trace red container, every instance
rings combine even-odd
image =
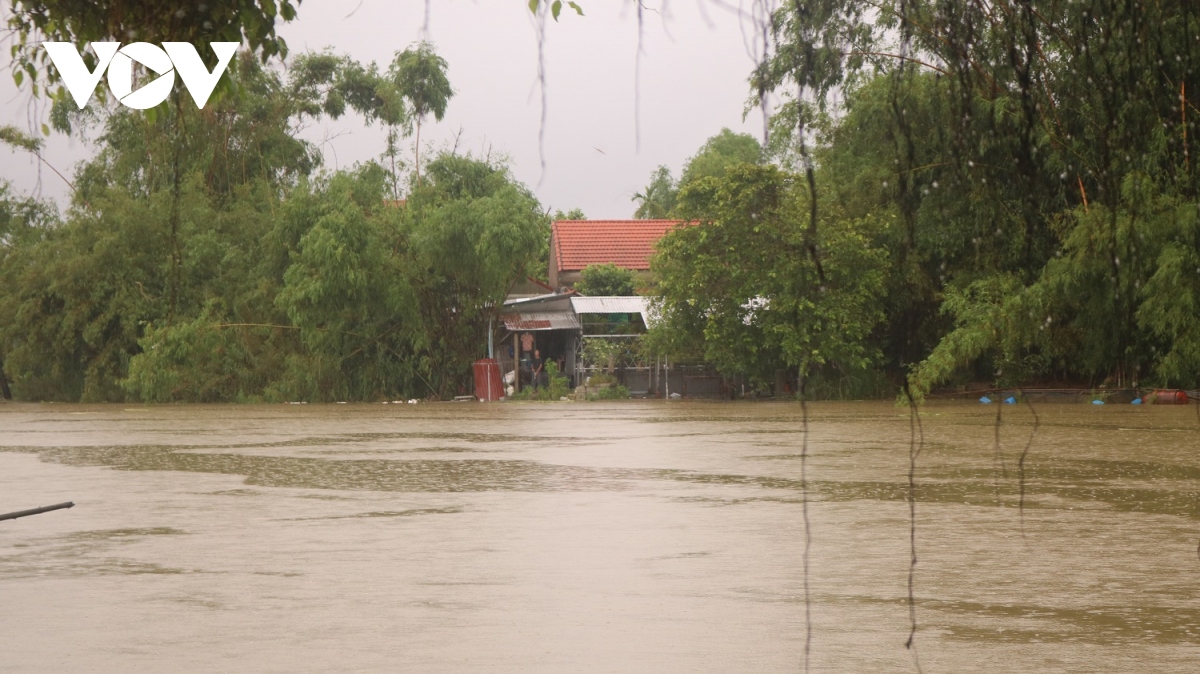
[[[1189,404],[1189,399],[1186,391],[1169,389],[1165,390],[1156,390],[1153,394],[1153,402],[1156,404]]]
[[[503,388],[503,382],[498,363],[495,359],[485,358],[474,362],[473,366],[475,385],[475,397],[481,401],[497,401],[504,395]]]

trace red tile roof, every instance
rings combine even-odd
[[[667,231],[679,224],[679,220],[558,220],[552,224],[552,244],[558,271],[578,271],[589,265],[611,263],[624,268],[638,270],[647,270],[654,245]]]

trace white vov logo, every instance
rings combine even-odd
[[[212,71],[208,71],[193,45],[185,42],[163,42],[162,48],[146,42],[131,43],[122,47],[120,42],[92,42],[91,46],[98,59],[96,69],[89,72],[80,54],[71,43],[46,41],[43,45],[79,108],[84,108],[106,70],[110,90],[124,106],[136,109],[149,109],[163,102],[172,91],[177,71],[198,108],[203,108],[239,45],[235,42],[210,42],[219,62]],[[159,76],[133,91],[133,64],[134,60]]]

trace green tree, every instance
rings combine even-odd
[[[1066,234],[1059,254],[1045,265],[1036,281],[1026,286],[1018,273],[989,275],[960,288],[950,286],[942,310],[954,319],[954,327],[911,375],[916,390],[922,394],[951,377],[965,365],[987,356],[1003,385],[1019,384],[1046,372],[1069,372],[1096,386],[1108,377],[1135,385],[1146,379],[1165,386],[1191,386],[1200,370],[1200,321],[1195,310],[1200,303],[1200,224],[1196,204],[1161,194],[1147,177],[1135,174],[1128,176],[1125,190],[1141,192],[1138,217],[1120,212],[1113,243],[1109,208],[1101,206],[1074,211],[1063,225]],[[1112,286],[1110,249],[1139,250],[1124,263],[1117,292],[1132,295],[1128,304],[1116,301],[1109,291]],[[1134,307],[1133,315],[1125,315],[1126,306]]]
[[[29,337],[14,318],[19,306],[11,290],[25,274],[30,273],[29,261],[23,253],[49,234],[58,221],[58,214],[51,204],[15,194],[8,182],[0,182],[0,286],[9,288],[11,292],[0,292],[0,398],[13,399],[13,393],[5,368],[8,351],[15,348],[20,350],[29,343]]]
[[[735,133],[724,127],[719,133],[709,138],[696,154],[685,163],[680,180],[676,183],[667,165],[660,166],[652,173],[650,181],[643,191],[634,194],[631,200],[638,204],[634,214],[635,219],[661,219],[672,218],[679,198],[680,189],[690,183],[705,177],[721,178],[730,167],[745,163],[757,164],[763,161],[763,150],[756,139],[747,134]]]
[[[434,51],[433,45],[421,41],[415,46],[398,53],[389,68],[389,75],[397,91],[408,103],[415,128],[415,146],[414,150],[416,179],[420,182],[420,133],[422,121],[431,113],[438,122],[442,119],[450,99],[454,94],[446,74],[447,62]]]
[[[281,196],[320,160],[314,148],[291,135],[297,109],[278,76],[245,57],[229,69],[238,86],[235,94],[210,103],[206,111],[184,110],[181,120],[149,119],[135,111],[119,110],[103,117],[96,155],[76,169],[72,206],[62,221],[18,242],[3,270],[8,279],[0,287],[0,302],[9,308],[0,318],[0,348],[20,396],[28,399],[85,400],[121,399],[130,362],[142,353],[141,338],[174,322],[189,323],[203,312],[224,312],[212,321],[280,322],[261,308],[273,302],[272,282],[283,274],[269,269],[278,260],[262,248]],[[176,137],[176,123],[185,133]]]
[[[414,353],[420,333],[416,315],[416,298],[405,250],[408,242],[401,211],[385,205],[386,175],[381,166],[369,164],[357,170],[302,184],[290,197],[277,226],[276,239],[288,242],[290,263],[283,274],[283,284],[273,302],[286,314],[289,324],[297,327],[303,348],[289,359],[279,381],[272,386],[282,398],[308,400],[354,400],[388,398],[410,391],[416,372]]]
[[[230,301],[214,297],[192,321],[148,328],[131,366],[125,389],[146,400],[373,400],[400,397],[445,397],[459,392],[470,382],[470,363],[481,355],[488,327],[510,287],[525,275],[545,222],[539,206],[525,188],[513,182],[504,166],[443,154],[429,163],[427,179],[415,186],[405,207],[387,201],[387,171],[374,163],[326,177],[302,179],[278,208],[257,252],[251,247],[250,254],[262,260],[241,273],[265,291],[236,316],[229,314]]]
[[[415,293],[420,325],[419,336],[414,339],[420,353],[418,370],[438,396],[450,395],[469,385],[472,361],[481,355],[489,323],[495,317],[512,286],[530,274],[537,262],[538,247],[545,235],[546,219],[540,205],[526,187],[516,182],[505,165],[453,154],[441,154],[428,164],[426,179],[414,184],[405,214],[409,241],[406,264]]]
[[[679,182],[680,188],[705,177],[722,178],[730,167],[742,164],[760,164],[763,157],[762,147],[756,139],[748,134],[732,132],[729,128],[723,128],[719,133],[709,138],[696,154],[685,163]],[[655,178],[662,177],[662,167],[656,172]],[[669,178],[669,171],[665,176]]]
[[[551,217],[551,220],[555,221],[562,220],[586,220],[587,218],[584,212],[579,208],[573,208],[565,212],[560,209],[556,209],[554,213]]]
[[[612,263],[587,265],[581,272],[581,279],[575,286],[575,290],[582,295],[593,296],[627,296],[635,294],[636,288],[636,276],[633,270],[622,268]]]
[[[825,223],[820,244],[825,256],[824,280],[804,250],[806,196],[793,177],[774,167],[745,164],[728,169],[723,178],[705,177],[685,187],[681,195],[680,214],[697,224],[672,230],[661,241],[651,266],[657,280],[657,306],[660,317],[648,336],[651,349],[682,359],[699,356],[725,374],[741,373],[762,384],[773,382],[776,368],[807,373],[824,366],[860,369],[876,361],[877,349],[869,339],[882,318],[880,293],[887,263],[885,251],[869,246],[872,221],[832,221]]]
[[[869,11],[860,3],[824,0],[812,4],[782,4],[771,22],[775,44],[751,80],[757,92],[773,92],[785,101],[772,128],[772,148],[792,147],[794,162],[812,177],[810,223],[816,229],[828,208],[861,217],[893,218],[877,239],[892,251],[888,323],[882,337],[889,364],[901,372],[928,358],[913,374],[915,384],[928,387],[953,376],[1000,376],[1005,381],[1049,377],[1127,385],[1143,380],[1193,382],[1200,378],[1190,356],[1191,327],[1164,293],[1169,286],[1186,306],[1190,291],[1179,271],[1192,259],[1188,206],[1200,197],[1200,176],[1191,168],[1196,126],[1191,104],[1200,78],[1184,56],[1190,49],[1190,5],[1178,1],[1144,5],[1095,0],[1067,3],[1030,1],[998,21],[987,7],[969,3],[886,2]],[[983,327],[983,322],[1007,316],[1004,332]],[[844,101],[843,114],[826,116],[835,97]],[[1040,336],[1051,334],[1072,347],[1059,349]],[[1157,264],[1170,271],[1149,283]]]
[[[392,198],[398,200],[400,196],[400,171],[403,167],[402,161],[398,167],[399,139],[412,121],[403,97],[392,79],[382,75],[374,62],[365,66],[347,56],[335,54],[328,50],[321,52],[309,52],[296,57],[290,65],[288,82],[292,95],[300,106],[302,115],[313,117],[326,115],[336,119],[342,115],[348,107],[360,113],[368,123],[380,122],[387,130],[386,147],[381,156],[388,164]]]

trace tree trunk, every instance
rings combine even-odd
[[[175,122],[172,140],[172,154],[171,199],[169,215],[169,235],[170,257],[168,323],[172,323],[176,317],[180,287],[182,283],[182,252],[179,239],[181,226],[182,176],[183,131],[182,107],[177,91],[174,95]]]
[[[0,360],[0,396],[2,396],[4,400],[12,400],[12,395],[10,387],[3,368],[3,360]]]
[[[416,129],[414,150],[415,158],[415,172],[417,184],[420,184],[419,142],[420,142],[420,120],[419,117],[416,121]]]

